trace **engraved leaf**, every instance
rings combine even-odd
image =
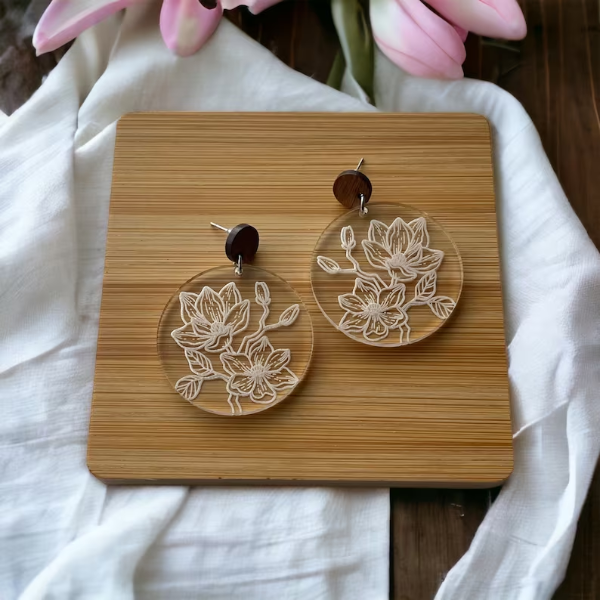
[[[340,268],[339,264],[335,261],[327,257],[319,256],[317,259],[317,263],[323,270],[329,274],[335,274],[339,272]]]
[[[438,296],[428,301],[427,304],[431,309],[436,316],[441,319],[447,319],[450,315],[454,309],[456,305],[455,301],[448,297]]]
[[[436,271],[431,271],[422,277],[415,286],[415,297],[412,304],[424,304],[434,297],[436,291],[437,275]]]
[[[262,282],[256,282],[255,287],[255,292],[256,302],[260,305],[264,307],[269,305],[271,301],[270,296],[270,292],[268,287],[266,283]]]
[[[351,250],[355,248],[356,244],[354,232],[352,226],[344,226],[341,231],[341,245],[344,250]]]
[[[300,305],[296,304],[287,308],[281,315],[279,321],[283,326],[289,326],[293,324],[297,318],[299,314],[300,310]]]
[[[203,380],[202,378],[195,375],[189,375],[180,379],[175,386],[176,391],[185,399],[191,402],[197,397],[200,392]]]
[[[209,375],[213,373],[213,369],[211,361],[203,354],[197,350],[185,349],[185,355],[192,372],[201,377]]]

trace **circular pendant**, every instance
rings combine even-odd
[[[311,268],[311,283],[315,298],[323,314],[337,329],[356,341],[374,346],[395,347],[417,342],[432,334],[443,325],[453,312],[461,294],[463,279],[462,262],[457,248],[443,227],[432,218],[412,207],[400,204],[377,204],[368,206],[368,214],[361,216],[358,209],[346,213],[331,223],[321,236],[314,251]]]
[[[214,268],[187,281],[171,299],[165,308],[158,327],[157,346],[160,359],[167,377],[177,392],[195,406],[209,412],[224,415],[246,415],[266,410],[282,401],[291,394],[306,374],[312,354],[313,332],[310,316],[302,301],[289,284],[277,276],[263,269],[244,265],[242,276],[235,277],[231,266]]]

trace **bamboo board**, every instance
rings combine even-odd
[[[473,487],[497,485],[512,471],[511,429],[490,136],[486,119],[476,115],[143,113],[125,116],[118,124],[96,370],[88,450],[88,467],[98,478],[111,483],[298,484]],[[206,413],[186,403],[171,387],[161,369],[156,348],[157,327],[163,308],[179,286],[199,272],[225,263],[223,238],[208,228],[209,220],[231,226],[250,221],[261,232],[261,247],[254,263],[287,279],[306,302],[313,320],[315,343],[311,368],[300,389],[271,411],[233,419]],[[418,344],[388,350],[359,344],[335,330],[320,312],[312,296],[309,279],[312,250],[325,227],[345,210],[334,199],[330,188],[338,172],[352,167],[365,156],[364,172],[375,185],[371,202],[403,202],[427,213],[445,227],[460,250],[465,273],[461,300],[452,318],[440,331]]]

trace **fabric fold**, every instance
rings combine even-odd
[[[384,599],[388,597],[389,497],[387,490],[265,489],[106,488],[89,473],[84,462],[93,377],[116,123],[127,112],[147,110],[364,110],[363,104],[293,71],[226,21],[202,51],[186,60],[174,56],[164,47],[157,25],[157,6],[140,6],[115,16],[81,36],[29,102],[5,121],[0,130],[0,326],[2,337],[0,348],[0,430],[4,444],[0,501],[0,588],[7,599],[108,597],[116,599],[209,597],[214,599],[279,597],[306,598]]]

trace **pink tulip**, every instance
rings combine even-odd
[[[235,8],[241,5],[246,5],[253,14],[257,14],[281,1],[282,0],[222,0],[222,4],[224,9],[230,10]]]
[[[467,30],[483,36],[506,39],[522,39],[527,33],[526,23],[522,12],[516,0],[428,0],[428,4],[440,14],[451,22],[459,25]]]
[[[370,15],[374,38],[384,54],[404,70],[417,76],[450,79],[457,79],[463,77],[462,64],[466,56],[463,42],[468,30],[483,35],[513,39],[523,38],[526,33],[525,21],[516,0],[428,0],[428,4],[445,18],[440,17],[419,0],[370,0]]]
[[[140,3],[146,0],[52,0],[39,22],[33,35],[33,43],[38,55],[54,50],[76,37],[86,29],[96,24],[111,15],[129,6]],[[196,0],[164,0],[160,16],[160,27],[163,38],[167,46],[180,56],[186,56],[195,52],[208,40],[216,28],[222,16],[223,9],[219,1],[214,9],[206,8]]]
[[[462,65],[466,56],[462,40],[455,28],[430,10],[419,0],[371,0],[370,15],[374,38],[381,49],[391,60],[407,71],[418,76],[456,79],[463,76]]]

